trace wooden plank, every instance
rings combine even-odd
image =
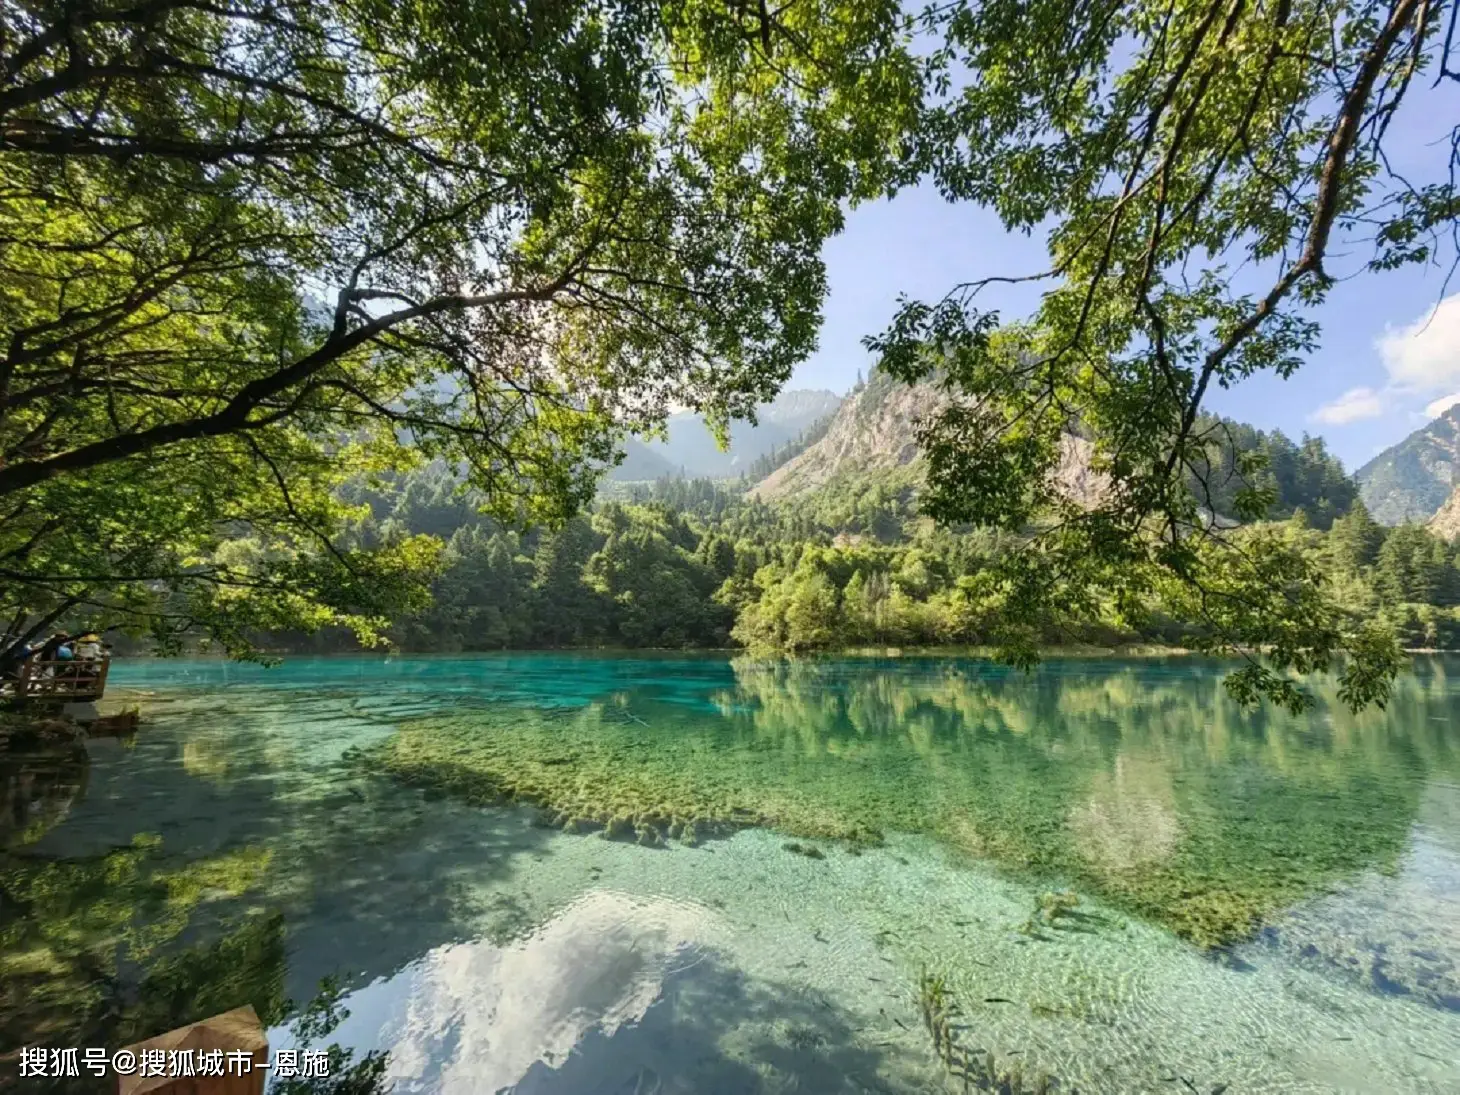
[[[195,1066],[200,1053],[222,1051],[225,1063],[225,1075],[143,1076],[140,1067],[130,1075],[118,1077],[118,1095],[263,1095],[269,1060],[266,1033],[253,1007],[245,1006],[163,1034],[126,1048],[135,1055],[140,1066],[147,1051],[154,1061],[159,1050],[167,1060],[173,1052],[184,1053]],[[237,1063],[242,1058],[233,1058],[234,1067],[226,1067],[232,1053],[247,1054],[251,1063],[246,1071]]]

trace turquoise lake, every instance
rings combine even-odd
[[[109,680],[108,708],[140,705],[145,721],[134,739],[3,758],[7,803],[0,898],[0,1046],[119,1044],[251,1001],[272,1025],[271,1046],[289,1044],[291,1009],[335,976],[350,1014],[330,1038],[359,1052],[386,1049],[396,1092],[633,1095],[681,1093],[962,1091],[925,1026],[919,987],[935,974],[957,1003],[958,1045],[1087,1092],[1460,1092],[1460,658],[1419,658],[1384,712],[1348,713],[1325,681],[1312,682],[1318,706],[1302,716],[1240,710],[1221,689],[1222,665],[1196,659],[1054,658],[1029,675],[966,657],[841,658],[770,664],[722,656],[512,654],[476,656],[293,658],[272,669],[213,661],[118,661]]]

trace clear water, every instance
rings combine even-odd
[[[1420,660],[1386,713],[1347,714],[1320,681],[1318,709],[1302,718],[1242,712],[1225,700],[1218,667],[1194,660],[1052,660],[1031,677],[963,659],[827,660],[773,668],[711,657],[510,656],[292,660],[273,670],[214,662],[135,662],[113,668],[110,703],[141,703],[148,721],[134,742],[92,741],[89,766],[66,758],[9,759],[0,952],[0,1051],[23,1044],[115,1044],[256,998],[279,1020],[327,974],[341,978],[351,1014],[333,1037],[361,1049],[387,1048],[396,1091],[522,1093],[956,1091],[919,1017],[919,974],[942,974],[961,1005],[959,1039],[1089,1092],[1460,1092],[1460,660]],[[465,802],[446,770],[482,772],[573,798],[573,812],[650,800],[759,814],[783,831],[752,826],[696,846],[648,847],[545,827],[538,809]],[[1042,894],[1070,887],[1080,895],[1075,916],[1030,924]],[[876,847],[812,837],[852,831],[882,834]],[[1207,946],[1239,922],[1249,926],[1216,952]],[[791,837],[821,859],[786,850]]]

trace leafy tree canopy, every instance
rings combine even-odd
[[[60,621],[150,628],[163,636],[200,625],[235,652],[246,652],[248,628],[347,623],[368,636],[381,616],[419,599],[440,545],[410,538],[368,552],[341,550],[337,536],[361,515],[336,490],[346,480],[429,458],[461,466],[491,511],[512,519],[561,519],[583,501],[626,430],[652,430],[677,402],[720,424],[771,396],[813,345],[824,286],[819,244],[840,225],[842,205],[888,188],[918,104],[918,76],[902,42],[906,20],[892,0],[810,0],[770,12],[720,0],[547,0],[401,4],[380,0],[16,0],[0,13],[0,648],[0,654]]]
[[[1182,584],[1213,627],[1212,647],[1250,659],[1231,682],[1240,695],[1304,705],[1285,674],[1343,665],[1343,696],[1355,705],[1384,700],[1398,664],[1390,637],[1333,609],[1317,572],[1278,537],[1231,538],[1203,509],[1191,484],[1209,471],[1217,421],[1202,416],[1209,392],[1264,372],[1288,378],[1319,343],[1311,311],[1355,261],[1368,273],[1442,258],[1453,246],[1460,200],[1455,184],[1460,128],[1442,149],[1432,177],[1398,176],[1384,155],[1391,120],[1439,83],[1456,81],[1455,4],[1397,0],[952,0],[927,9],[924,29],[940,44],[929,60],[931,101],[919,154],[944,196],[991,206],[1012,230],[1048,229],[1050,265],[1044,272],[1002,271],[955,287],[939,302],[906,302],[885,334],[868,340],[888,369],[906,380],[937,375],[957,398],[925,431],[933,483],[924,507],[942,519],[1040,531],[1003,569],[1012,601],[1036,615],[1056,598],[1138,598],[1170,580]],[[1061,499],[1054,480],[1064,432],[1090,436],[1110,485],[1102,502],[1086,510]],[[1011,325],[979,305],[983,287],[1025,275],[1050,286],[1029,322]],[[1264,516],[1275,501],[1269,487],[1254,481],[1235,498],[1242,518]],[[1238,469],[1259,480],[1260,453],[1251,453]],[[1026,661],[1032,652],[1012,641],[1009,654]]]
[[[1434,84],[1456,81],[1454,0],[948,0],[923,10],[917,58],[898,3],[800,0],[772,7],[735,0],[480,0],[454,5],[312,0],[20,0],[0,15],[0,574],[1,652],[62,618],[150,626],[164,635],[198,623],[240,653],[249,629],[345,622],[364,634],[422,598],[440,543],[396,534],[356,550],[342,482],[423,459],[463,467],[487,508],[506,520],[565,518],[628,430],[654,431],[674,403],[701,409],[718,428],[768,398],[813,345],[824,278],[817,252],[847,204],[927,174],[947,197],[991,206],[1012,229],[1049,231],[1048,289],[1031,319],[1014,325],[979,307],[979,290],[1015,271],[965,283],[934,304],[908,302],[873,347],[899,379],[937,378],[955,397],[926,430],[932,516],[1020,536],[994,575],[1014,661],[1036,654],[1020,622],[1188,597],[1216,648],[1250,659],[1231,682],[1240,695],[1303,705],[1287,674],[1342,665],[1347,700],[1382,703],[1398,664],[1393,637],[1335,608],[1320,571],[1283,536],[1232,536],[1204,502],[1215,471],[1237,473],[1230,504],[1242,519],[1283,514],[1285,492],[1313,496],[1324,526],[1347,507],[1320,451],[1263,440],[1227,460],[1207,395],[1263,371],[1287,377],[1319,343],[1311,312],[1342,273],[1336,253],[1367,243],[1366,272],[1437,260],[1452,246],[1460,205],[1449,160],[1428,178],[1391,173],[1384,146],[1392,120]],[[1107,489],[1093,506],[1070,501],[1054,475],[1071,431],[1091,440]],[[664,560],[658,541],[619,541],[626,556]],[[636,605],[637,594],[604,574],[598,593]],[[825,596],[795,601],[813,623]]]

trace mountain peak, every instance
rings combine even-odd
[[[721,451],[700,414],[687,410],[672,415],[667,422],[668,439],[649,442],[631,439],[626,446],[627,459],[609,474],[610,479],[621,481],[646,480],[679,473],[692,478],[729,478],[743,474],[755,460],[796,440],[804,432],[836,411],[843,399],[831,391],[798,389],[782,391],[775,399],[757,408],[757,424],[741,421],[731,422],[729,450]]]
[[[1374,518],[1382,524],[1390,525],[1430,520],[1452,495],[1460,465],[1460,404],[1456,404],[1397,444],[1385,450],[1358,470],[1356,477],[1360,485],[1360,496]]]
[[[920,455],[914,436],[916,425],[945,406],[948,398],[929,384],[906,386],[875,370],[866,386],[842,402],[824,438],[781,467],[752,489],[752,495],[763,500],[791,498],[818,490],[837,479],[874,473],[888,473],[902,485],[911,486],[921,479],[921,468],[902,474]]]

